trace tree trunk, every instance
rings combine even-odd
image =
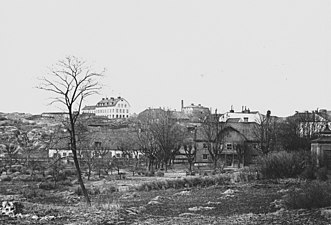
[[[87,205],[91,206],[91,201],[89,197],[88,193],[86,189],[82,178],[81,171],[77,156],[77,148],[76,141],[75,128],[75,124],[72,116],[73,116],[71,109],[69,107],[69,115],[71,130],[70,134],[71,136],[71,148],[73,155],[74,163],[77,171],[77,175],[78,181],[82,190],[84,196],[86,201]]]
[[[82,179],[80,166],[78,161],[76,151],[72,149],[73,157],[75,166],[77,171],[77,175],[78,181],[82,190],[84,196],[87,204],[90,206],[91,206],[91,202],[87,191],[85,187],[84,183]]]

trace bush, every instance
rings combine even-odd
[[[305,167],[303,171],[300,175],[299,177],[303,179],[311,180],[316,178],[315,175],[315,170],[316,170],[313,165],[309,165]]]
[[[77,175],[77,171],[74,169],[65,169],[61,172],[66,176],[64,177],[76,176]]]
[[[327,207],[331,206],[331,187],[330,183],[317,181],[313,181],[305,184],[302,188],[303,189],[291,189],[284,199],[284,203],[287,208],[294,209],[309,209],[316,208]]]
[[[204,177],[191,177],[193,178],[188,177],[181,179],[172,179],[161,181],[157,181],[144,183],[136,187],[137,192],[138,191],[146,191],[155,190],[166,189],[170,188],[179,189],[189,187],[193,187],[204,186],[206,187],[214,185],[221,185],[228,184],[230,181],[230,176],[228,175],[218,175],[220,176]]]
[[[157,171],[156,176],[159,177],[164,177],[164,172],[162,171]]]
[[[316,172],[316,178],[321,181],[325,181],[329,178],[327,176],[327,172],[328,172],[326,167],[322,167],[324,168],[319,168]]]
[[[56,185],[52,182],[42,182],[44,183],[40,183],[38,186],[39,189],[47,190],[51,190],[56,189]]]
[[[36,189],[23,189],[20,193],[24,198],[28,199],[32,199],[40,197],[45,197],[45,193],[40,190]]]
[[[155,176],[155,172],[153,171],[147,171],[146,173],[145,171],[145,176],[146,176],[150,177]]]
[[[280,178],[294,178],[298,176],[302,173],[304,169],[304,165],[305,161],[301,153],[294,153],[283,151],[279,152],[272,152],[259,158],[258,160],[259,170],[263,178],[273,179]]]

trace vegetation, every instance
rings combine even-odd
[[[261,156],[258,160],[258,164],[259,168],[258,169],[261,174],[263,178],[271,179],[284,178],[294,178],[299,176],[304,170],[306,163],[305,159],[301,153],[293,152],[279,151],[281,152],[272,152]]]
[[[287,208],[294,209],[308,209],[326,207],[331,207],[331,186],[329,182],[311,181],[313,182],[308,182],[298,189],[299,188],[292,188],[288,193],[285,198],[285,204]]]

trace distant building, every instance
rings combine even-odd
[[[181,104],[181,112],[185,114],[185,115],[189,117],[190,121],[194,122],[198,122],[202,121],[205,117],[206,115],[210,114],[210,109],[207,107],[205,107],[200,104],[197,105],[193,104],[193,103],[187,106],[184,106],[184,102],[182,99]]]
[[[243,107],[241,112],[235,112],[232,107],[229,112],[227,112],[220,116],[220,122],[254,122],[259,123],[261,119],[262,118],[260,113],[257,111],[249,111],[251,110]]]
[[[82,109],[82,113],[93,114],[97,116],[103,116],[107,117],[111,119],[116,118],[127,118],[130,116],[131,112],[131,107],[128,101],[121,97],[116,98],[110,97],[112,98],[102,98],[102,100],[98,102],[95,106],[86,106]]]

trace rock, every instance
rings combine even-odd
[[[123,185],[122,186],[118,186],[118,191],[120,192],[124,192],[129,191],[129,186]]]
[[[216,208],[214,207],[206,207],[201,206],[197,207],[192,207],[187,209],[190,211],[195,211],[206,210],[210,210]]]
[[[8,175],[1,175],[0,178],[1,181],[10,181],[11,179],[12,178]]]
[[[218,205],[223,203],[221,202],[213,202],[209,201],[208,200],[207,205]]]
[[[331,209],[329,208],[325,208],[327,209],[321,209],[321,215],[325,217],[326,218],[330,219],[331,217]]]
[[[282,193],[280,194],[286,193],[290,190],[287,189],[282,189],[278,191],[276,192],[278,193]]]
[[[199,214],[191,213],[183,213],[178,215],[180,216],[178,217],[186,217],[197,216],[201,216]]]
[[[148,201],[148,205],[157,205],[162,204],[160,202],[153,200],[149,202]]]
[[[39,217],[37,215],[33,215],[31,218],[35,220],[38,220]]]
[[[223,193],[223,194],[228,195],[234,194],[235,192],[235,190],[229,189],[224,192]]]
[[[12,173],[11,175],[12,177],[16,177],[20,175],[21,175],[21,173],[17,171],[17,172]]]
[[[190,191],[184,190],[186,191],[182,191],[174,194],[174,196],[178,196],[178,195],[182,196],[186,195],[190,195],[192,193]]]

